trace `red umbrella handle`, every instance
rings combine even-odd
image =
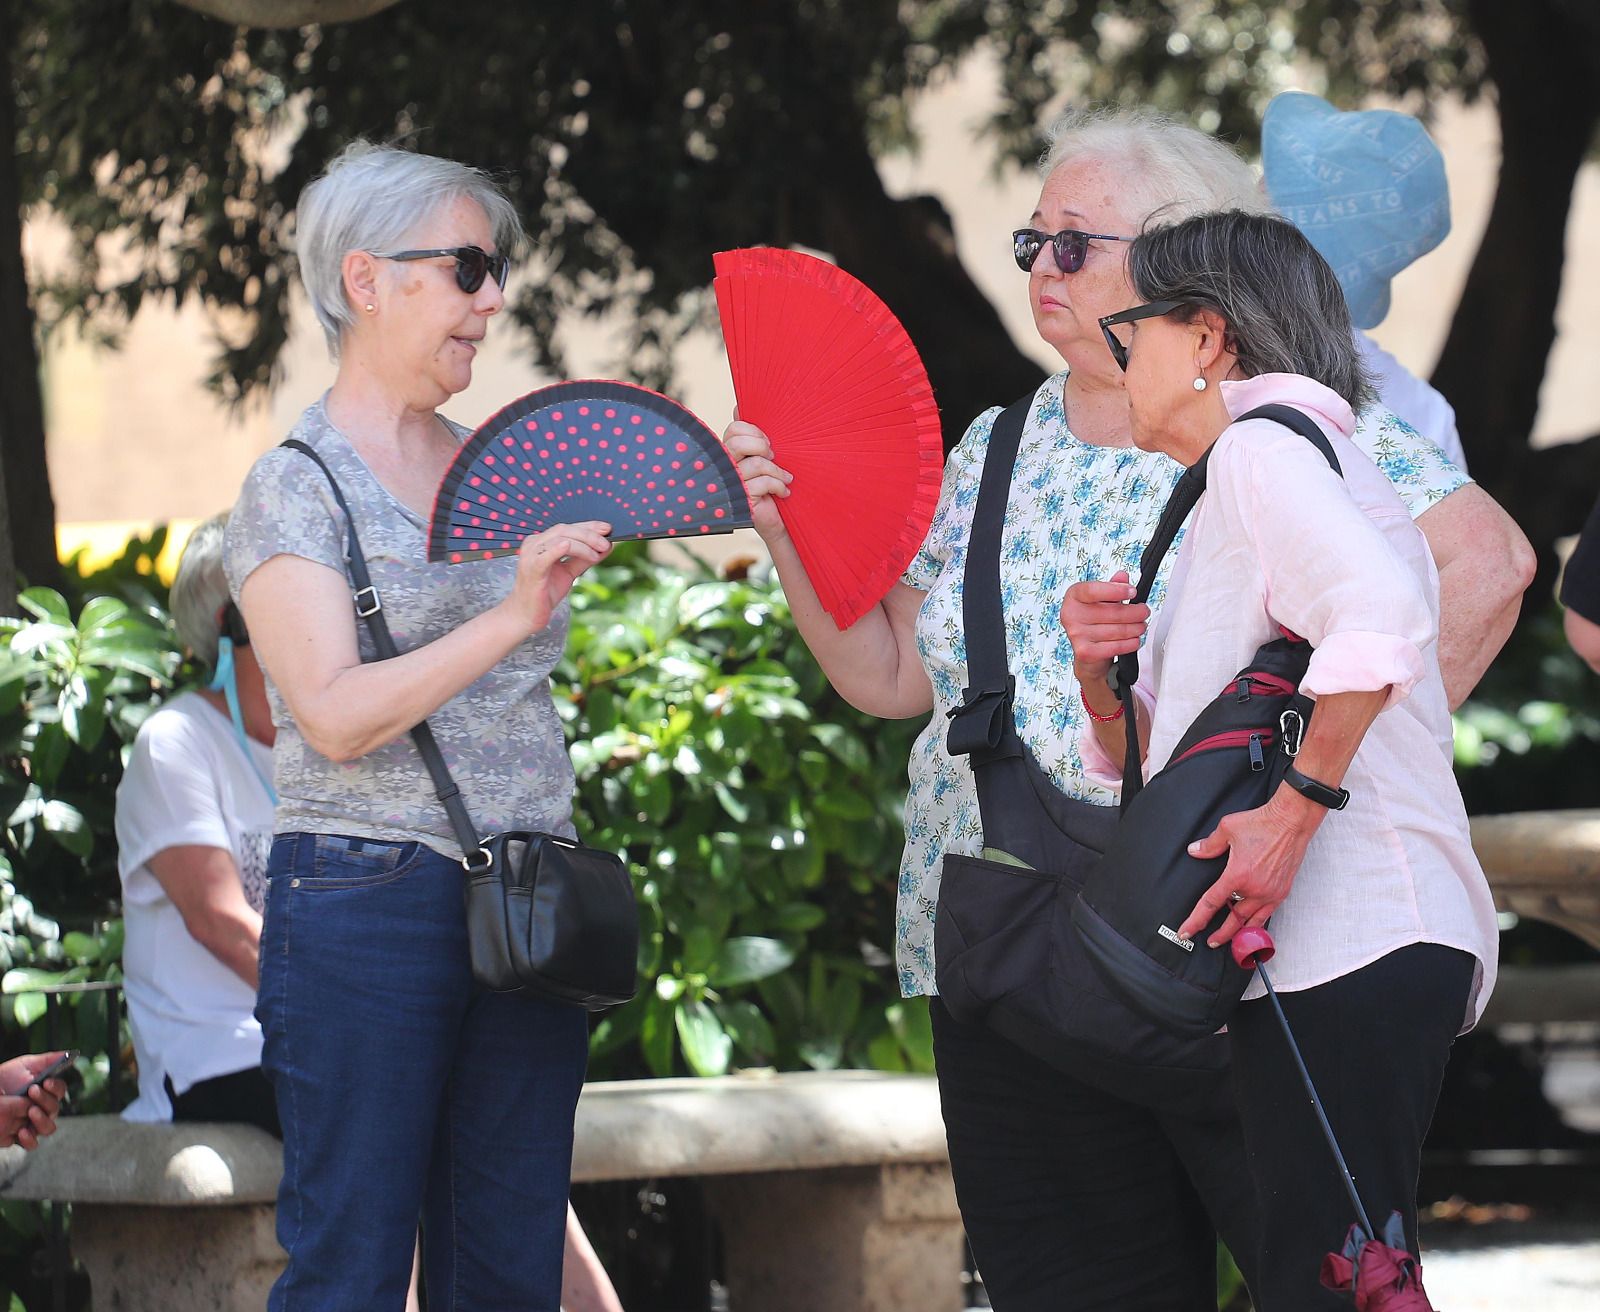
[[[1253,969],[1258,965],[1271,960],[1275,953],[1275,945],[1270,934],[1265,928],[1250,926],[1238,931],[1231,940],[1231,951],[1236,964],[1247,971]]]

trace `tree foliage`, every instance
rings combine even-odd
[[[918,338],[937,360],[951,327],[917,302],[914,277],[893,273],[906,212],[927,217],[930,207],[888,198],[874,166],[884,151],[940,147],[915,139],[910,118],[917,94],[976,52],[998,59],[1003,96],[987,129],[1002,156],[1025,161],[1038,155],[1040,122],[1067,98],[1157,103],[1248,144],[1261,107],[1298,57],[1321,63],[1336,96],[1375,88],[1424,100],[1445,89],[1478,90],[1483,61],[1449,0],[1380,4],[1333,0],[1287,3],[1158,2],[806,0],[752,5],[739,0],[610,0],[575,14],[568,3],[399,5],[365,22],[287,32],[238,30],[156,0],[93,0],[53,6],[24,31],[20,61],[25,195],[49,203],[73,228],[71,274],[44,291],[48,316],[84,315],[113,328],[151,297],[196,298],[224,314],[216,384],[231,397],[270,382],[284,338],[292,265],[287,238],[294,197],[343,142],[358,134],[400,139],[490,168],[504,179],[538,239],[537,275],[524,280],[517,307],[539,361],[560,370],[559,314],[622,307],[634,314],[628,366],[659,382],[678,330],[705,314],[710,251],[731,245],[791,241],[827,251],[883,289],[903,317],[930,325]],[[945,400],[956,424],[996,392],[977,397]]]
[[[274,32],[233,28],[165,0],[33,0],[13,41],[21,196],[48,204],[70,224],[74,252],[63,277],[35,291],[45,321],[80,320],[112,335],[147,300],[198,300],[214,313],[220,347],[212,380],[224,396],[240,400],[272,384],[286,337],[293,279],[292,204],[302,187],[352,135],[401,140],[488,168],[503,179],[537,240],[514,306],[534,362],[563,373],[562,316],[618,311],[629,332],[614,372],[662,386],[681,333],[710,319],[710,252],[756,242],[819,248],[876,289],[901,318],[926,358],[951,439],[978,410],[1021,393],[1040,376],[960,263],[949,216],[934,198],[890,195],[878,165],[892,151],[945,149],[914,132],[917,97],[975,57],[995,62],[1000,96],[983,132],[998,163],[1036,157],[1042,124],[1066,101],[1153,102],[1251,148],[1264,101],[1289,80],[1309,80],[1343,103],[1381,91],[1424,113],[1444,93],[1476,96],[1493,82],[1502,114],[1509,179],[1438,375],[1459,410],[1470,459],[1540,541],[1575,527],[1577,489],[1600,479],[1600,443],[1530,456],[1525,446],[1554,329],[1565,219],[1576,168],[1600,114],[1600,7],[1574,0],[1060,0],[637,0],[399,3],[361,22]]]

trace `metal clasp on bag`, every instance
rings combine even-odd
[[[364,619],[376,614],[382,610],[382,604],[375,586],[369,584],[368,586],[357,590],[354,594],[354,603],[357,616]]]
[[[461,862],[464,869],[470,874],[482,873],[490,869],[493,864],[493,858],[485,846],[480,845],[476,851],[464,855]]]
[[[1298,755],[1304,730],[1304,720],[1298,711],[1291,708],[1282,712],[1279,721],[1283,751],[1291,760]]]

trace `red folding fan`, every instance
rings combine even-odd
[[[828,262],[790,250],[753,248],[715,254],[715,289],[740,417],[762,429],[772,442],[775,461],[795,475],[788,496],[777,505],[822,604],[841,628],[853,623],[890,591],[922,543],[937,503],[942,463],[941,426],[927,374],[906,332],[885,305],[860,281]]]
[[[503,408],[468,438],[445,474],[435,500],[428,541],[428,560],[457,563],[515,552],[526,537],[560,523],[602,519],[612,524],[612,541],[725,533],[751,524],[748,500],[738,475],[715,433],[684,407],[647,389],[607,379],[558,383],[535,391]]]

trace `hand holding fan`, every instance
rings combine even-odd
[[[428,560],[458,563],[515,552],[526,537],[558,524],[597,519],[612,524],[612,541],[725,533],[751,524],[748,501],[736,471],[716,435],[682,405],[647,389],[607,379],[560,383],[534,391],[500,410],[464,442],[438,490],[429,529]]]
[[[842,629],[855,622],[888,592],[923,543],[937,502],[942,468],[941,425],[926,372],[906,332],[881,300],[855,278],[825,261],[793,251],[757,248],[715,254],[714,287],[741,419],[762,428],[772,443],[775,462],[795,475],[787,496],[777,505],[821,603]]]

